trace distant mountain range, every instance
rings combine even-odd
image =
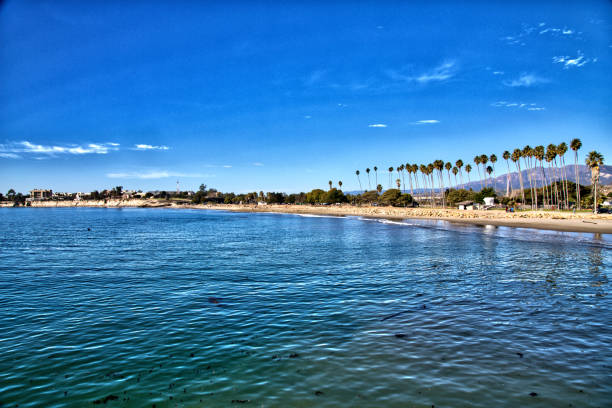
[[[473,180],[478,177],[478,171],[474,168],[470,174],[471,182],[467,183],[467,173],[463,170],[463,178],[465,182],[465,186],[458,186],[469,190],[470,188],[475,191],[481,190],[481,184],[480,180]],[[600,185],[612,185],[612,166],[605,165],[600,167]],[[585,165],[578,165],[579,176],[581,185],[591,185],[591,170]],[[492,178],[497,190],[505,192],[506,188],[506,173],[498,174],[496,178]],[[510,173],[510,182],[513,189],[520,189],[520,180],[518,171]],[[575,182],[575,174],[574,165],[569,164],[565,166],[565,174],[569,181]],[[543,171],[539,168],[533,172],[538,186],[542,186]],[[524,188],[529,188],[529,171],[522,169],[523,184]],[[553,176],[552,169],[544,168],[547,179]],[[445,187],[448,188],[448,175],[444,170],[444,179]],[[346,191],[345,194],[360,194],[362,191]],[[498,161],[497,170],[502,170]],[[491,180],[487,179],[488,186],[491,186]],[[451,179],[454,185],[454,177],[451,173]],[[419,172],[419,182],[422,183]],[[558,177],[560,177],[560,173],[557,169]],[[438,180],[436,175],[436,186]],[[456,180],[460,180],[458,175]],[[420,188],[418,192],[423,191]]]

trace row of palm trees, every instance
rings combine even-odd
[[[506,196],[513,197],[519,193],[513,190],[510,176],[512,163],[516,170],[519,178],[521,204],[526,205],[525,192],[527,181],[531,195],[531,209],[538,207],[538,190],[544,196],[540,198],[545,207],[569,208],[570,192],[565,155],[570,148],[574,153],[574,168],[576,184],[577,205],[580,210],[580,177],[578,167],[578,151],[582,146],[582,142],[578,138],[571,140],[569,147],[564,141],[558,145],[550,144],[546,147],[540,145],[533,148],[528,145],[522,148],[516,148],[511,152],[507,150],[503,152],[502,157],[506,162],[507,171],[506,178]],[[414,197],[414,189],[425,192],[432,204],[436,207],[436,196],[440,204],[445,207],[445,171],[449,188],[465,188],[463,169],[466,173],[468,184],[471,183],[470,174],[473,169],[472,164],[465,165],[460,158],[453,164],[439,159],[427,164],[401,164],[396,167],[389,167],[389,188],[392,188],[393,171],[399,175],[395,181],[399,189],[406,191],[405,175],[407,175],[410,192]],[[496,155],[481,154],[474,157],[473,162],[477,170],[481,189],[490,187],[497,191],[496,163],[499,161]],[[603,163],[603,156],[595,150],[588,154],[586,164],[591,170],[595,195],[599,174],[599,168]],[[373,166],[376,187],[378,185],[378,166]],[[366,168],[369,190],[371,190],[370,168]],[[361,189],[360,171],[356,170],[356,175]],[[451,179],[451,172],[454,178],[454,185]],[[527,180],[523,178],[525,171]]]

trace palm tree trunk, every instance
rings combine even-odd
[[[479,179],[481,187],[481,191],[484,187],[482,182],[482,178],[480,174],[480,169],[479,165],[477,165],[477,169],[479,174]]]
[[[510,180],[510,169],[509,162],[510,161],[506,160],[508,173],[507,174],[507,181],[506,192],[506,196],[510,196],[512,192],[512,188]]]
[[[517,167],[518,169],[520,186],[521,190],[522,200],[522,205],[525,205],[525,201],[524,186],[523,182],[522,173],[520,165],[520,158],[519,158],[516,163],[517,163]]]
[[[577,206],[577,207],[579,211],[581,207],[580,200],[580,185],[579,180],[578,159],[578,153],[576,149],[575,154],[575,176],[576,186]]]

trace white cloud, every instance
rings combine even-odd
[[[508,81],[504,81],[504,85],[511,87],[529,87],[540,84],[549,82],[547,79],[539,77],[534,74],[522,73],[520,77],[513,80]]]
[[[494,70],[493,75],[504,75],[504,71],[495,71]]]
[[[305,114],[304,119],[310,119],[313,117],[310,115],[306,115]]]
[[[112,151],[118,150],[118,144],[114,143],[93,143],[81,145],[73,144],[63,146],[57,145],[47,145],[35,144],[28,141],[24,141],[22,142],[15,142],[0,145],[0,153],[9,154],[21,153],[30,154],[39,154],[53,156],[63,154],[79,155],[86,154],[106,154]]]
[[[409,82],[415,82],[423,84],[436,81],[440,82],[452,78],[456,73],[457,69],[455,61],[448,60],[430,70],[422,73],[420,75],[406,74],[396,70],[386,70],[385,72],[389,78],[396,81]]]
[[[447,61],[436,67],[432,70],[428,72],[422,74],[415,79],[421,83],[427,83],[433,81],[443,81],[448,79],[454,76],[455,72],[455,61]]]
[[[574,67],[581,67],[590,62],[596,62],[598,59],[593,59],[585,58],[582,52],[579,49],[576,57],[564,56],[556,56],[552,58],[553,63],[558,63],[563,64],[565,70]]]
[[[260,162],[255,162],[254,161],[253,166],[257,166],[259,167],[264,166],[264,164]]]
[[[173,177],[196,178],[209,178],[215,176],[210,174],[186,173],[163,171],[150,171],[148,172],[130,172],[108,173],[105,175],[109,178],[134,179],[156,179]]]
[[[546,108],[538,106],[536,103],[508,102],[506,101],[497,101],[499,102],[492,103],[491,106],[496,107],[502,108],[517,109],[524,109],[530,111],[542,111]]]
[[[226,168],[232,168],[232,166],[230,165],[224,165],[221,167]]]
[[[14,153],[0,153],[0,157],[3,158],[14,159],[18,159],[22,157]]]
[[[166,150],[170,149],[168,147],[163,145],[159,146],[157,146],[146,144],[136,144],[135,146],[134,144],[135,150]]]
[[[387,126],[386,124],[378,123],[376,124],[372,124],[368,125],[368,127],[373,128],[386,128]]]
[[[439,120],[430,119],[426,120],[420,120],[412,123],[417,125],[428,124],[436,124],[441,122]]]

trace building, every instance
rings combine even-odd
[[[30,199],[33,200],[46,200],[51,199],[53,194],[51,189],[34,189],[30,191]]]
[[[473,203],[474,205],[473,201],[463,201],[458,203],[458,209],[461,210],[473,210],[474,208]]]

